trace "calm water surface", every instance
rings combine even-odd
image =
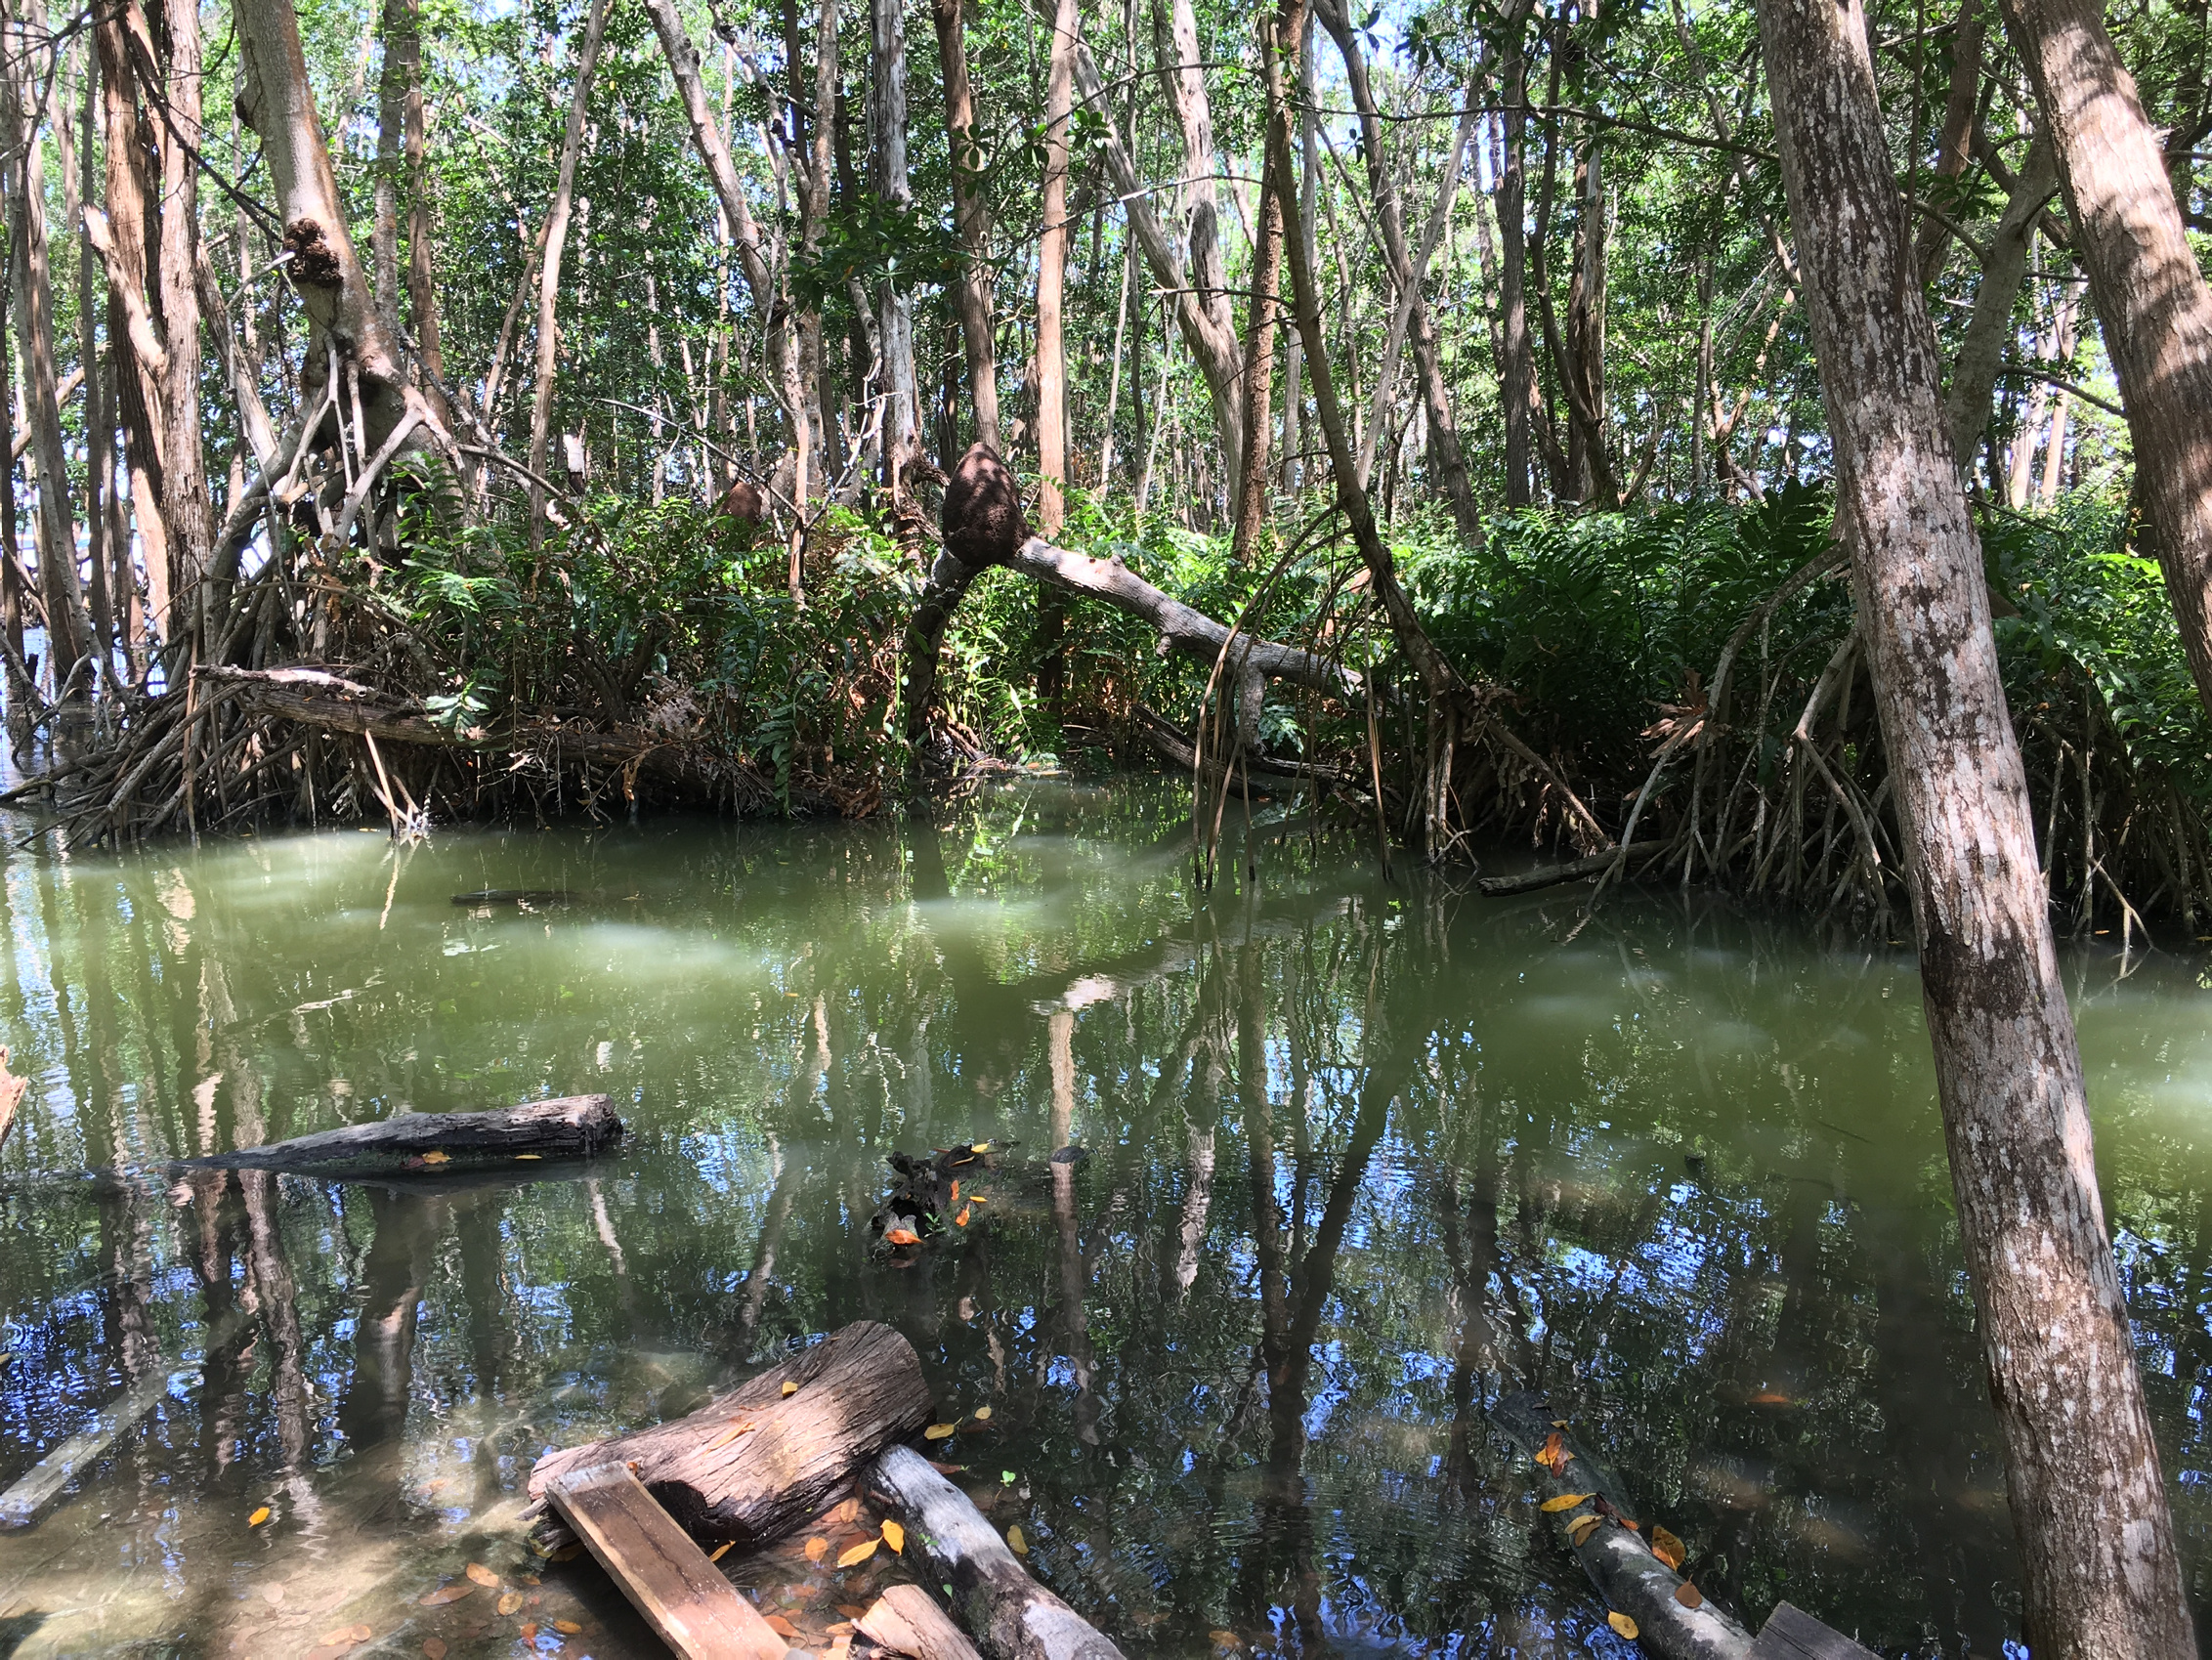
[[[1712,902],[1632,896],[1577,930],[1578,890],[1493,903],[1297,836],[1263,844],[1257,880],[1194,899],[1183,830],[1166,795],[1030,784],[938,810],[933,824],[446,834],[410,852],[354,831],[0,868],[12,942],[0,973],[0,1032],[33,1089],[0,1166],[0,1489],[121,1403],[141,1415],[25,1527],[0,1533],[0,1655],[298,1655],[369,1633],[355,1654],[661,1654],[590,1562],[536,1563],[516,1512],[541,1451],[668,1416],[849,1319],[885,1319],[914,1340],[947,1417],[989,1406],[945,1451],[1000,1526],[1022,1525],[1038,1571],[1139,1659],[1152,1655],[1627,1654],[1482,1407],[1515,1384],[1542,1385],[1694,1554],[1694,1577],[1755,1624],[1786,1596],[1891,1655],[1997,1654],[2019,1634],[2015,1552],[1953,1229],[1916,977],[1905,954],[1836,949]],[[2202,1624],[2209,1551],[2202,1383],[2212,1359],[2212,993],[2195,958],[2070,957],[2110,1210]],[[163,1161],[384,1117],[606,1090],[632,1130],[620,1156],[532,1181],[342,1185],[257,1174],[176,1182]],[[871,1248],[885,1154],[989,1137],[1018,1144],[966,1229],[900,1263]],[[825,1627],[898,1572],[890,1562],[824,1575],[790,1550],[723,1564],[822,1651]],[[507,1616],[492,1591],[423,1606],[473,1560],[524,1596]],[[481,888],[558,890],[566,900],[454,905]],[[1069,1141],[1091,1155],[1061,1191],[1042,1161]]]

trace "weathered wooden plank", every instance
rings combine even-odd
[[[1878,1660],[1871,1651],[1784,1600],[1776,1605],[1751,1650],[1752,1660]]]
[[[695,1538],[757,1544],[775,1538],[814,1515],[865,1462],[930,1421],[932,1398],[912,1344],[887,1325],[855,1322],[687,1417],[597,1443],[548,1454],[535,1465],[529,1481],[532,1498],[543,1498],[551,1480],[571,1470],[613,1461],[629,1467],[662,1507]]]
[[[926,1564],[936,1581],[949,1585],[957,1612],[988,1660],[1125,1660],[1117,1645],[1031,1577],[1005,1542],[970,1500],[911,1448],[893,1447],[870,1470],[869,1487],[905,1523],[907,1558]]]
[[[412,1114],[303,1136],[266,1146],[180,1161],[177,1168],[263,1169],[321,1174],[341,1170],[391,1171],[409,1159],[436,1154],[462,1165],[527,1156],[542,1159],[591,1157],[617,1144],[623,1127],[605,1094],[588,1094],[478,1112]]]
[[[899,1585],[888,1588],[854,1625],[859,1632],[880,1647],[915,1660],[981,1660],[981,1656],[962,1632],[924,1590],[916,1585]]]
[[[549,1484],[546,1494],[557,1511],[667,1645],[684,1660],[783,1660],[787,1647],[749,1601],[738,1592],[627,1468],[616,1463],[567,1472]]]

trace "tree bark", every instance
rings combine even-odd
[[[1219,165],[1193,0],[1169,0],[1163,67],[1182,143],[1180,206],[1186,218],[1189,276],[1193,307],[1206,318],[1208,338],[1228,343],[1221,363],[1231,378],[1217,387],[1209,371],[1226,478],[1233,482],[1243,477],[1242,354],[1237,348],[1233,309],[1226,289],[1219,244],[1216,176]],[[1085,106],[1104,108],[1085,87]]]
[[[686,1417],[616,1437],[547,1454],[532,1468],[528,1482],[532,1499],[542,1501],[548,1482],[564,1473],[610,1462],[625,1463],[667,1512],[694,1537],[763,1546],[817,1512],[864,1465],[928,1422],[933,1401],[911,1343],[887,1326],[864,1320],[848,1326]]]
[[[1534,500],[1530,420],[1536,398],[1535,366],[1526,314],[1525,293],[1527,258],[1525,175],[1527,78],[1526,31],[1530,6],[1524,3],[1511,10],[1507,21],[1508,46],[1504,66],[1504,163],[1497,193],[1501,237],[1502,393],[1506,433],[1506,496],[1509,507],[1527,506]]]
[[[2212,291],[2191,246],[2161,146],[2093,0],[2008,0],[2006,19],[2032,78],[2094,300],[2127,410],[2142,504],[2200,697],[2212,709]]]
[[[1964,1249],[2007,1458],[2011,1511],[2023,1554],[2028,1643],[2052,1656],[2174,1656],[2194,1648],[2170,1514],[2098,1190],[2078,1045],[2055,957],[2021,756],[2000,682],[1981,555],[1941,415],[1937,355],[1887,147],[1861,0],[1759,0],[1759,24],[1792,222],[1838,463],[1840,519],[1851,534],[1858,612],[1905,835],[1926,1004]]]
[[[1234,482],[1232,558],[1245,563],[1267,526],[1275,339],[1279,318],[1279,293],[1285,226],[1279,193],[1272,187],[1273,156],[1263,158],[1261,197],[1257,205],[1244,358],[1243,404],[1243,473]],[[1263,54],[1286,50],[1275,34],[1279,20],[1263,12],[1259,45]],[[1296,40],[1286,49],[1296,52]]]
[[[1986,22],[1983,0],[1961,0],[1959,17],[1949,38],[1951,68],[1934,176],[1937,188],[1962,178],[1972,157],[1972,139],[1978,118]],[[1941,272],[1950,237],[1948,226],[1934,213],[1924,213],[1915,240],[1914,259],[1924,284],[1933,282]]]
[[[167,368],[163,386],[164,456],[159,510],[166,524],[183,620],[196,647],[213,623],[212,593],[205,587],[215,531],[202,434],[200,308],[197,289],[200,235],[197,206],[198,163],[193,153],[202,145],[202,50],[196,0],[166,0],[166,72],[158,89],[153,83],[154,60],[143,51],[137,57],[149,98],[157,93],[164,103],[157,118],[147,123],[159,135],[161,163],[158,281]]]
[[[545,476],[558,358],[558,299],[566,240],[573,212],[575,180],[592,84],[595,77],[609,6],[608,0],[592,0],[576,64],[555,192],[548,213],[545,241],[539,265],[534,382],[528,457],[532,474],[529,535],[533,554],[542,547],[545,525],[546,493],[538,480]]]
[[[1072,115],[1073,56],[1082,20],[1077,0],[1057,0],[1049,43],[1042,195],[1042,228],[1039,253],[1036,352],[1037,381],[1037,442],[1042,485],[1037,529],[1047,540],[1057,535],[1064,522],[1063,489],[1066,482],[1066,358],[1062,317],[1068,257],[1072,234],[1068,209],[1069,131]]]
[[[2025,274],[2036,222],[2058,183],[2055,161],[2048,142],[2039,133],[2013,182],[2007,203],[1991,236],[1973,310],[1955,361],[1946,404],[1946,425],[1962,477],[1971,477],[1988,420],[2002,360],[2015,335],[2013,314]]]
[[[907,150],[908,67],[902,0],[872,0],[872,68],[870,84],[872,188],[881,206],[893,215],[905,214],[913,206]],[[920,454],[920,408],[915,358],[913,293],[888,275],[879,285],[877,312],[887,398],[882,430],[883,482],[895,500],[904,494],[906,474]]]
[[[962,246],[962,264],[955,288],[974,414],[974,439],[1003,453],[997,379],[992,279],[988,236],[988,202],[982,180],[983,155],[976,134],[974,97],[965,55],[962,0],[932,0],[932,15],[938,42],[951,155],[951,180],[956,221]]]

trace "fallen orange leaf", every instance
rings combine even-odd
[[[771,1613],[765,1617],[765,1624],[779,1636],[795,1640],[799,1635],[798,1629],[787,1618],[781,1614]]]
[[[432,1637],[426,1639],[421,1645],[421,1651],[428,1660],[446,1660],[448,1645],[441,1639]]]
[[[718,1450],[752,1430],[755,1426],[750,1421],[736,1423],[707,1444],[703,1450],[708,1451]]]
[[[895,1246],[912,1246],[920,1244],[919,1236],[911,1230],[904,1228],[892,1228],[886,1231],[885,1238],[887,1242]]]
[[[970,1416],[977,1422],[982,1422],[990,1420],[994,1411],[993,1407],[987,1404],[976,1409]]]
[[[848,1603],[838,1603],[835,1610],[848,1620],[858,1620],[866,1616],[867,1610],[856,1604]]]
[[[860,1512],[860,1502],[857,1496],[851,1496],[842,1501],[830,1511],[825,1518],[830,1524],[838,1525],[849,1523],[857,1519]]]
[[[882,1539],[896,1554],[903,1554],[904,1540],[905,1536],[903,1526],[895,1520],[885,1520],[882,1526]]]
[[[946,1439],[956,1432],[957,1425],[952,1423],[930,1425],[924,1431],[925,1438],[932,1441]]]
[[[1767,1391],[1751,1396],[1751,1404],[1762,1405],[1792,1405],[1791,1397],[1784,1393],[1773,1391]]]
[[[1650,1546],[1654,1554],[1670,1568],[1679,1571],[1687,1557],[1686,1548],[1679,1538],[1663,1526],[1655,1526],[1652,1532]]]
[[[449,1154],[440,1150],[433,1150],[422,1155],[423,1162],[428,1165],[439,1165],[449,1161]]]
[[[510,1591],[500,1596],[496,1605],[496,1612],[502,1616],[511,1615],[519,1610],[523,1601],[522,1592]]]
[[[1694,1609],[1702,1605],[1704,1599],[1696,1585],[1684,1580],[1675,1591],[1675,1599],[1683,1606]]]
[[[555,1620],[553,1624],[555,1631],[565,1636],[580,1635],[582,1627],[575,1622],[565,1620]]]
[[[960,1182],[955,1178],[951,1186],[949,1204],[958,1205],[960,1192]]]
[[[856,1565],[873,1555],[878,1548],[879,1540],[871,1538],[843,1552],[837,1558],[837,1568],[844,1569]]]
[[[827,1553],[830,1543],[825,1538],[816,1536],[808,1539],[804,1549],[804,1554],[810,1561],[819,1562]]]
[[[1540,1510],[1545,1512],[1552,1513],[1572,1510],[1587,1502],[1594,1495],[1588,1494],[1565,1494],[1548,1500],[1542,1503]]]
[[[957,1214],[955,1218],[957,1225],[963,1228],[969,1224],[970,1211],[968,1207],[963,1206]]]
[[[418,1599],[421,1606],[442,1606],[474,1594],[475,1586],[458,1582],[436,1589]]]
[[[467,1565],[466,1572],[467,1578],[479,1586],[495,1589],[501,1584],[500,1576],[481,1563],[472,1562]]]
[[[1620,1636],[1631,1640],[1637,1639],[1639,1629],[1636,1621],[1625,1613],[1614,1611],[1608,1614],[1608,1624]]]
[[[708,1559],[712,1561],[717,1561],[732,1549],[735,1541],[725,1541],[710,1552]]]
[[[256,1509],[248,1518],[248,1528],[258,1526],[268,1520],[272,1512],[270,1507],[263,1506]]]

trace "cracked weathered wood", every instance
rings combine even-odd
[[[529,1477],[532,1499],[544,1500],[552,1480],[607,1462],[626,1466],[675,1521],[698,1540],[733,1540],[749,1547],[774,1539],[814,1515],[870,1460],[929,1421],[932,1399],[912,1344],[886,1325],[863,1321],[848,1326],[683,1419],[544,1456]]]
[[[855,1624],[857,1631],[878,1646],[914,1660],[982,1660],[976,1648],[934,1599],[918,1584],[889,1587]]]

